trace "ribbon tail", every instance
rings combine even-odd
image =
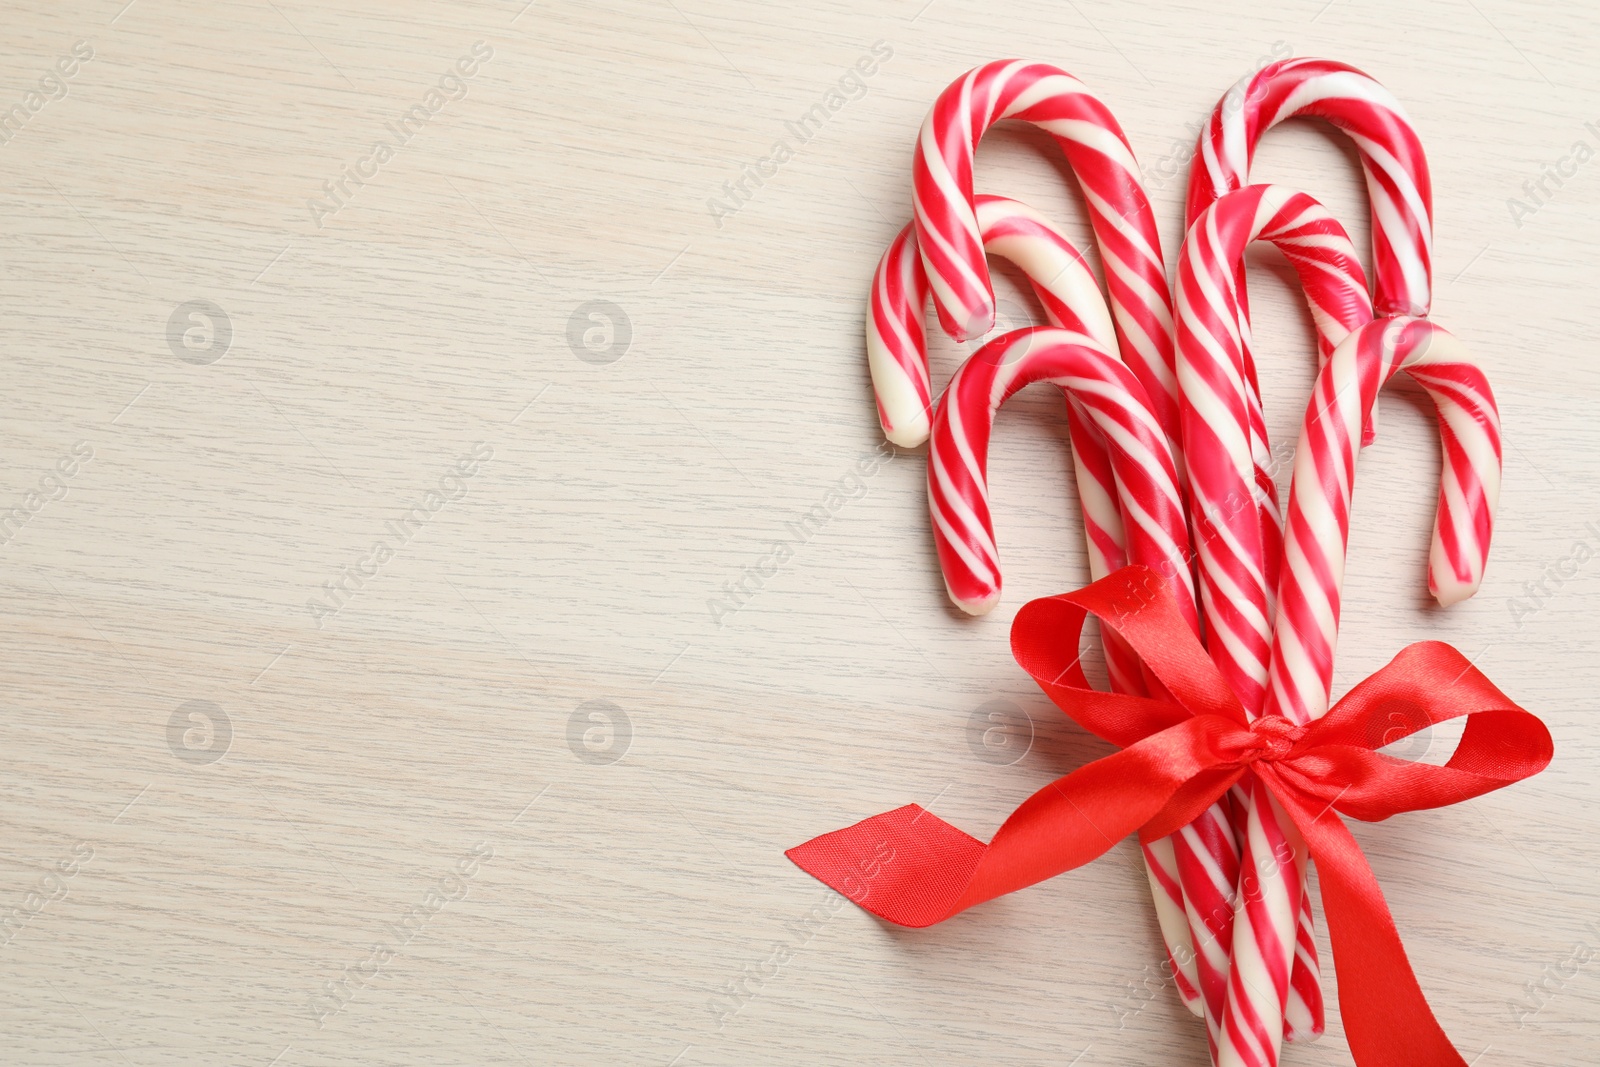
[[[785,853],[796,865],[880,918],[906,927],[926,927],[985,901],[1037,883],[1094,860],[1156,816],[1195,771],[1193,761],[1172,757],[1172,748],[1191,747],[1206,725],[1192,722],[1087,765],[1037,791],[1008,818],[988,846],[912,803],[809,841]],[[1189,800],[1201,812],[1216,798],[1201,795]]]
[[[903,926],[921,928],[938,922],[959,910],[955,905],[990,847],[913,803],[815,838],[784,853],[798,867],[878,917]]]
[[[1468,1067],[1435,1017],[1417,980],[1377,880],[1353,836],[1331,807],[1314,814],[1294,791],[1278,787],[1273,791],[1301,832],[1319,872],[1320,893],[1332,948],[1341,1015],[1353,1059],[1364,1067]]]

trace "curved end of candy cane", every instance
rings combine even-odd
[[[960,334],[957,339],[965,341],[983,337],[994,328],[996,320],[996,311],[992,301],[989,306],[973,310],[963,326]]]
[[[962,342],[982,337],[993,329],[995,315],[993,287],[976,214],[974,186],[974,157],[977,145],[986,129],[1003,114],[1004,107],[997,97],[1005,90],[1012,64],[1002,61],[974,68],[944,89],[924,119],[913,158],[913,213],[916,239],[941,329],[954,340]]]
[[[946,431],[937,428],[930,443],[929,462],[930,515],[932,519],[936,551],[946,591],[951,602],[965,614],[976,616],[987,614],[1000,600],[1003,581],[993,534],[981,486],[976,488],[978,495],[964,501],[956,499],[961,493],[951,487],[940,488],[939,482],[948,478],[940,474],[940,446]]]
[[[1429,591],[1440,605],[1446,608],[1470,598],[1480,587],[1486,567],[1502,478],[1501,430],[1498,409],[1486,376],[1461,341],[1428,319],[1409,319],[1401,336],[1400,364],[1431,395],[1436,408],[1444,450],[1439,499],[1430,546],[1428,580]]]
[[[923,318],[928,288],[916,245],[913,224],[903,228],[884,253],[875,272],[866,315],[865,341],[871,377],[881,422],[886,437],[896,445],[914,449],[927,439],[932,402]]]
[[[1480,588],[1487,562],[1488,546],[1487,540],[1456,546],[1453,551],[1439,530],[1440,523],[1446,520],[1446,501],[1442,496],[1430,548],[1428,578],[1428,590],[1440,607],[1451,607],[1472,597]],[[1491,523],[1498,489],[1497,485],[1488,488],[1488,499],[1483,502],[1485,521]]]
[[[929,435],[931,401],[928,381],[921,374],[913,373],[925,367],[925,360],[921,365],[909,367],[888,348],[874,329],[869,324],[867,340],[868,363],[881,425],[886,438],[896,445],[905,448],[916,448],[926,441]]]
[[[905,416],[893,425],[880,407],[880,422],[887,440],[898,447],[906,449],[915,449],[927,441],[930,431],[930,425],[926,410],[919,411],[914,415]]]
[[[1481,585],[1481,575],[1473,579],[1464,581],[1452,576],[1440,580],[1437,568],[1430,567],[1429,591],[1441,607],[1451,607],[1471,597]]]
[[[941,327],[948,337],[958,342],[966,342],[983,337],[993,329],[996,321],[996,308],[992,297],[978,304],[969,306],[954,302],[953,297],[950,304],[940,298],[940,287],[934,284],[935,307]]]
[[[976,617],[986,615],[999,603],[1001,595],[999,587],[995,586],[990,592],[973,595],[961,595],[946,582],[947,593],[952,603],[966,614]]]

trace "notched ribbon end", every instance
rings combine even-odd
[[[933,925],[967,906],[960,899],[988,846],[917,805],[909,804],[813,839],[784,853],[798,867],[874,915],[898,925],[917,928]]]

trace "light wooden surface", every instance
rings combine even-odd
[[[1363,460],[1338,690],[1418,638],[1452,640],[1554,730],[1556,763],[1531,783],[1458,807],[1358,828],[1440,1020],[1478,1067],[1593,1063],[1600,999],[1597,924],[1595,617],[1600,569],[1600,374],[1594,359],[1600,162],[1585,162],[1528,218],[1506,204],[1581,142],[1600,148],[1599,13],[1578,2],[1307,0],[1214,13],[1195,3],[967,1],[753,5],[707,0],[530,3],[76,0],[8,5],[0,48],[0,107],[27,111],[1,148],[0,509],[29,509],[0,555],[5,653],[0,786],[0,1059],[9,1064],[644,1064],[1204,1064],[1203,1032],[1166,991],[1145,992],[1160,946],[1131,842],[1088,868],[921,933],[891,929],[826,897],[781,851],[817,833],[912,800],[981,835],[1039,784],[1106,750],[1065,723],[1009,660],[1005,633],[1019,603],[1082,583],[1086,566],[1056,401],[1030,389],[1002,418],[993,467],[1008,590],[1000,610],[976,622],[946,606],[925,525],[922,453],[898,453],[858,485],[846,476],[879,439],[860,345],[865,288],[881,248],[909,213],[909,146],[934,94],[974,62],[1021,53],[1068,67],[1109,100],[1148,165],[1178,150],[1227,85],[1282,48],[1363,66],[1406,102],[1435,166],[1439,319],[1490,367],[1510,442],[1496,547],[1482,594],[1448,613],[1427,607],[1422,576],[1438,449],[1414,394],[1384,400],[1381,442]],[[1263,255],[1253,289],[1273,433],[1287,438],[1310,382],[1309,330],[1281,269]],[[1271,135],[1255,174],[1321,195],[1365,243],[1366,210],[1353,157],[1332,135],[1300,123]],[[984,144],[980,184],[1034,202],[1086,237],[1082,208],[1044,138],[1003,128]],[[881,40],[892,53],[825,125],[719,226],[707,206]],[[830,521],[731,615],[709,606],[833,489],[848,493]],[[998,699],[1025,711],[1036,735],[1021,759],[973,746],[972,713]],[[344,177],[415,106],[437,109],[361,186]],[[1325,1041],[1287,1054],[1290,1065],[1349,1064],[1335,1009]],[[1155,185],[1170,260],[1179,238],[1183,177]],[[93,53],[49,100],[25,97],[82,40]],[[1519,621],[1511,604],[1550,568],[1563,575]],[[623,309],[611,332],[578,310],[593,300]],[[183,308],[198,299],[220,308],[232,337]],[[307,606],[348,573],[337,613]],[[941,341],[935,364],[947,376],[961,350]]]

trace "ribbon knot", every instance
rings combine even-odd
[[[1250,730],[1260,745],[1244,756],[1242,762],[1247,764],[1255,762],[1276,762],[1288,756],[1305,733],[1305,727],[1295,724],[1283,716],[1274,714],[1262,717],[1250,725]]]
[[[1012,646],[1018,662],[1069,717],[1121,749],[1051,783],[1023,802],[987,845],[912,804],[814,839],[786,853],[796,864],[879,917],[904,926],[923,927],[1092,861],[1132,832],[1153,841],[1189,825],[1246,774],[1256,774],[1298,830],[1316,864],[1347,1039],[1361,1067],[1467,1066],[1435,1019],[1420,988],[1375,877],[1340,814],[1375,822],[1399,813],[1457,803],[1525,779],[1548,765],[1554,748],[1545,724],[1501,693],[1455,649],[1438,641],[1414,644],[1353,689],[1322,718],[1302,727],[1275,715],[1251,723],[1154,570],[1126,567],[1079,591],[1026,604],[1013,623]],[[1079,636],[1089,612],[1128,643],[1166,690],[1164,698],[1095,691],[1079,666]],[[1443,767],[1404,761],[1375,751],[1394,740],[1396,721],[1406,734],[1465,714],[1468,720],[1456,750]],[[1122,594],[1135,586],[1150,591],[1129,607]],[[859,872],[875,872],[864,887]]]

